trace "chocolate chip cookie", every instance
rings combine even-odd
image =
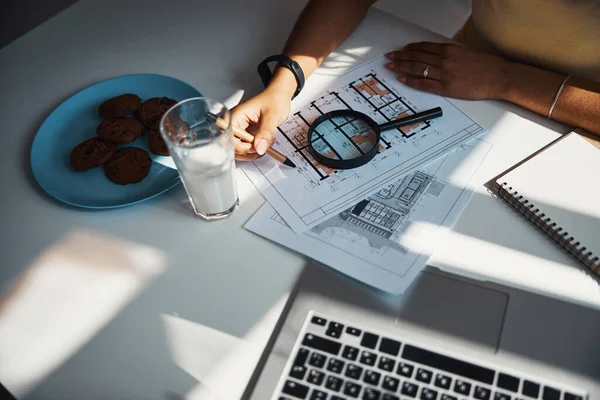
[[[150,151],[158,155],[165,156],[169,156],[169,151],[165,142],[157,129],[151,129],[148,134],[148,143]]]
[[[137,183],[143,180],[148,174],[150,170],[152,162],[149,153],[142,149],[137,147],[124,147],[118,149],[111,158],[104,166],[105,174],[109,180],[117,184],[124,185],[132,183]]]
[[[86,140],[75,147],[71,153],[70,160],[71,165],[75,171],[84,171],[104,164],[112,157],[116,150],[116,146],[113,144],[94,137]]]
[[[112,119],[106,120],[99,124],[96,130],[96,134],[102,139],[117,144],[123,144],[130,143],[138,138],[144,132],[144,128],[135,118],[123,118],[119,119]]]
[[[101,117],[107,119],[131,117],[140,107],[142,103],[141,98],[134,94],[124,94],[105,101],[99,108],[99,113]]]
[[[142,103],[136,114],[137,119],[147,128],[156,128],[162,117],[167,110],[177,103],[177,101],[166,97],[155,97],[157,98],[152,98]]]

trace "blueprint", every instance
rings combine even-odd
[[[402,293],[424,266],[435,245],[439,227],[451,227],[471,196],[473,185],[471,180],[492,145],[479,139],[474,139],[460,146],[444,156],[416,170],[398,178],[367,198],[359,201],[301,235],[295,234],[270,204],[266,203],[248,222],[244,228],[308,256],[352,277],[384,291],[396,294]]]
[[[378,57],[356,68],[331,82],[327,89],[308,104],[296,105],[287,121],[278,128],[274,147],[292,160],[299,168],[291,169],[281,165],[269,157],[263,157],[257,161],[242,164],[243,170],[290,227],[297,233],[301,233],[323,222],[388,184],[438,158],[484,132],[483,128],[443,97],[414,90],[400,83],[395,74],[384,68],[386,58]],[[308,152],[306,136],[310,123],[326,112],[341,109],[352,109],[365,113],[380,124],[437,106],[442,108],[444,115],[438,119],[383,132],[378,155],[368,164],[352,170],[336,170],[325,167],[314,160]]]

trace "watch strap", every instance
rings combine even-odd
[[[293,99],[299,94],[303,87],[305,82],[305,78],[302,69],[298,63],[289,57],[282,55],[274,55],[267,58],[260,63],[258,67],[258,73],[265,87],[269,84],[273,76],[273,73],[268,64],[272,62],[277,62],[277,66],[285,67],[293,73],[297,83],[297,88],[292,98]]]

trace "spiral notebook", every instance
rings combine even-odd
[[[594,272],[600,276],[600,149],[583,137],[573,132],[558,139],[490,181],[488,185],[494,192],[545,234]]]

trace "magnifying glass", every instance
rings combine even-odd
[[[338,110],[329,112],[316,119],[310,126],[308,133],[308,147],[315,160],[327,167],[337,169],[352,169],[366,164],[377,154],[381,137],[381,132],[421,122],[443,116],[442,108],[437,107],[432,109],[421,112],[379,125],[367,115],[353,110]]]

